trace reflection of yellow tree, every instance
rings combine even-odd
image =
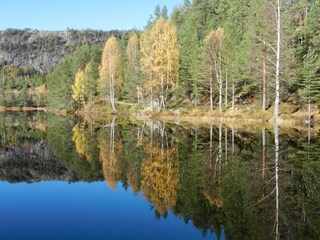
[[[100,150],[100,154],[99,158],[102,164],[103,174],[106,181],[110,188],[114,190],[119,179],[120,172],[119,171],[118,160],[119,152],[121,148],[121,146],[120,142],[115,142],[114,129],[115,119],[114,119],[111,124],[110,132],[108,137],[108,134],[101,134],[99,138],[98,139],[98,146]]]
[[[151,145],[147,145],[146,150],[147,154],[149,155],[148,159],[144,161],[141,168],[143,179],[141,183],[141,187],[144,193],[144,196],[155,205],[156,208],[159,213],[164,213],[170,209],[168,208],[175,206],[177,199],[177,191],[179,187],[179,172],[178,153],[177,148],[164,149],[161,147],[155,147]]]
[[[93,157],[89,149],[89,143],[90,137],[86,131],[83,126],[77,125],[75,125],[73,129],[73,136],[72,140],[74,141],[76,148],[77,153],[81,156],[85,158],[90,161],[94,158]]]

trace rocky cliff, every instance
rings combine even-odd
[[[110,31],[78,30],[54,31],[22,30],[8,29],[4,31],[0,31],[0,67],[7,65],[12,65],[21,68],[32,68],[40,72],[46,72],[54,67],[68,54],[74,51],[77,46],[84,44],[102,46],[109,36],[113,35],[119,39],[122,35],[122,31]]]

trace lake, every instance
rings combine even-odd
[[[309,129],[285,131],[277,126],[265,129],[239,129],[229,128],[221,124],[204,126],[180,125],[167,123],[130,121],[122,118],[109,118],[102,125],[85,121],[77,117],[70,118],[44,113],[3,112],[0,119],[0,239],[311,239],[320,239],[320,140],[318,133],[308,132]]]

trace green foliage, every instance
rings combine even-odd
[[[304,59],[303,66],[303,78],[301,86],[300,93],[304,96],[307,101],[315,102],[319,103],[320,101],[320,58],[316,53],[315,49],[314,49],[310,47]]]
[[[71,87],[74,81],[76,73],[79,69],[83,69],[90,61],[94,61],[93,67],[97,68],[93,70],[92,69],[89,79],[95,79],[98,63],[98,58],[100,50],[94,47],[89,47],[88,45],[84,45],[76,49],[76,51],[67,57],[55,68],[53,72],[49,74],[47,78],[48,90],[48,106],[53,107],[58,109],[62,109],[71,110],[73,107],[72,91]],[[95,83],[93,84],[90,80],[90,89],[94,88]]]
[[[213,96],[215,100],[219,94],[219,88],[223,88],[222,95],[227,103],[232,92],[230,87],[234,82],[236,99],[241,99],[240,104],[246,100],[254,101],[261,100],[261,93],[264,86],[267,92],[267,102],[271,103],[274,96],[276,31],[275,24],[276,18],[273,7],[269,0],[198,0],[192,1],[185,0],[182,4],[174,9],[170,18],[167,7],[157,5],[145,28],[148,33],[159,19],[167,19],[174,23],[178,33],[179,53],[179,78],[174,87],[166,92],[166,99],[169,107],[184,103],[196,105],[205,104],[209,105],[209,89],[207,77],[205,73],[204,42],[209,33],[220,28],[224,33],[221,45],[221,64],[220,77],[223,83],[219,86],[214,86]],[[90,103],[90,109],[98,98],[97,89],[97,83],[102,52],[100,48],[83,45],[64,59],[55,69],[46,76],[38,74],[32,69],[25,66],[21,69],[13,67],[3,66],[0,70],[0,104],[6,106],[47,106],[72,111],[76,107],[72,98],[72,87],[77,71],[86,69],[84,78],[83,97],[84,103]],[[281,95],[282,99],[300,99],[300,93],[307,99],[319,104],[319,76],[320,34],[319,30],[320,20],[319,16],[320,6],[319,0],[309,1],[282,1],[281,18],[281,61],[280,65]],[[123,33],[120,39],[120,52],[121,58],[118,65],[119,75],[119,82],[116,97],[134,104],[140,98],[147,101],[148,94],[137,89],[145,85],[146,77],[142,74],[140,69],[141,51],[145,46],[131,43],[130,39],[136,38],[138,44],[143,34],[135,30]],[[155,45],[166,40],[160,39],[151,44],[148,55],[152,56],[156,49]],[[159,60],[149,59],[155,65],[160,65]],[[138,52],[135,56],[129,54],[129,50]],[[153,73],[147,78],[154,78]]]

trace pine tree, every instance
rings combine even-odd
[[[136,91],[138,87],[142,84],[141,74],[140,63],[140,52],[139,39],[137,33],[133,33],[130,37],[127,44],[125,52],[126,56],[126,61],[124,81],[124,86],[125,90],[127,93],[127,98],[132,101],[136,96]]]
[[[303,64],[303,78],[301,86],[300,92],[308,102],[308,116],[310,122],[311,120],[311,104],[317,102],[315,103],[320,103],[320,57],[312,47],[310,47],[306,56],[305,57]]]

